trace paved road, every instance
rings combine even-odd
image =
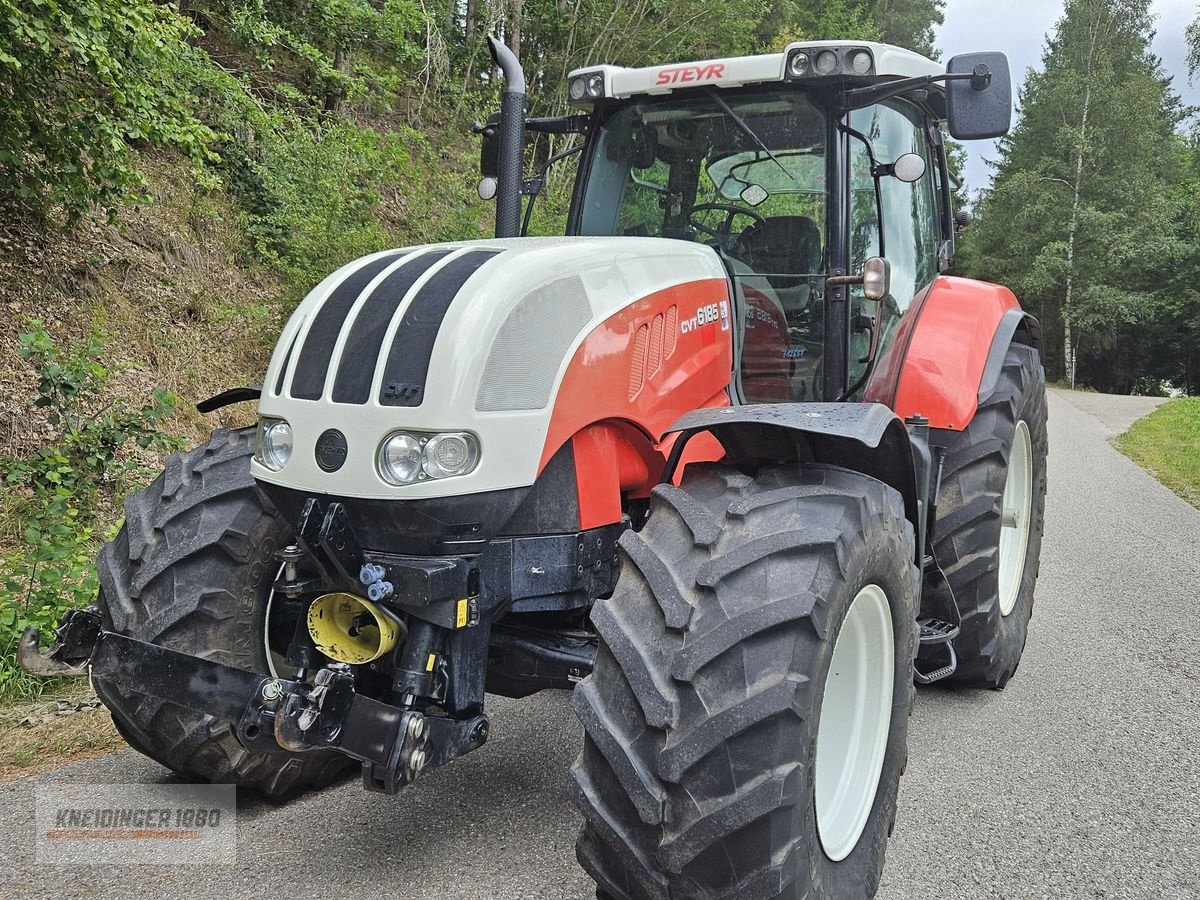
[[[1004,693],[921,690],[911,728],[911,756],[881,895],[886,900],[1073,898],[1200,898],[1200,698],[1200,514],[1113,450],[1107,440],[1153,406],[1139,398],[1053,393],[1050,402],[1052,452],[1046,540],[1032,632],[1020,673]],[[240,801],[239,862],[234,867],[34,868],[30,853],[32,780],[0,787],[0,845],[8,849],[10,864],[0,870],[0,895],[12,897],[179,896],[192,897],[389,897],[404,900],[466,900],[470,898],[574,900],[591,897],[589,882],[573,862],[573,843],[578,821],[569,799],[567,768],[578,750],[578,730],[563,696],[544,695],[525,702],[495,701],[493,738],[485,749],[428,776],[394,799],[363,793],[353,782],[276,809],[247,798]],[[162,781],[163,770],[131,751],[66,767],[49,778],[130,783]]]

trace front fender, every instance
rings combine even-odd
[[[681,417],[669,431],[680,433],[672,449],[662,481],[671,481],[686,443],[697,434],[708,432],[720,442],[729,461],[746,460],[817,462],[835,465],[863,473],[895,488],[904,499],[906,514],[920,533],[922,503],[917,481],[918,462],[914,457],[914,447],[904,423],[893,411],[878,403],[813,402],[760,404],[695,410]]]

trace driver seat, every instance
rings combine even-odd
[[[767,217],[760,223],[755,223],[742,232],[740,240],[747,261],[777,288],[793,287],[796,283],[794,276],[818,273],[823,259],[819,227],[811,218],[801,215]]]

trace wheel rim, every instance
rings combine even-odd
[[[1019,595],[1025,566],[1030,526],[1033,488],[1033,469],[1031,440],[1027,423],[1022,419],[1017,424],[1010,453],[1007,476],[1002,501],[1001,528],[999,546],[999,599],[1001,615],[1006,616],[1012,612]]]
[[[880,779],[890,728],[894,681],[895,651],[890,605],[882,588],[872,584],[859,591],[850,605],[835,644],[823,696],[818,728],[815,767],[815,803],[818,834],[825,854],[835,862],[846,858],[858,843],[871,812]]]

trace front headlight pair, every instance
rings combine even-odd
[[[377,452],[377,469],[383,480],[395,485],[406,485],[423,479],[437,479],[467,474],[477,466],[480,453],[478,440],[474,435],[464,432],[426,434],[402,432],[392,432],[382,441]],[[287,465],[292,455],[294,444],[292,430],[284,419],[264,418],[259,421],[256,437],[255,459],[271,471],[280,471]]]
[[[382,441],[377,454],[377,466],[380,476],[390,484],[405,485],[427,478],[435,479],[463,475],[474,469],[479,459],[479,443],[473,435],[463,432],[442,433],[427,435],[404,432],[393,432]]]

